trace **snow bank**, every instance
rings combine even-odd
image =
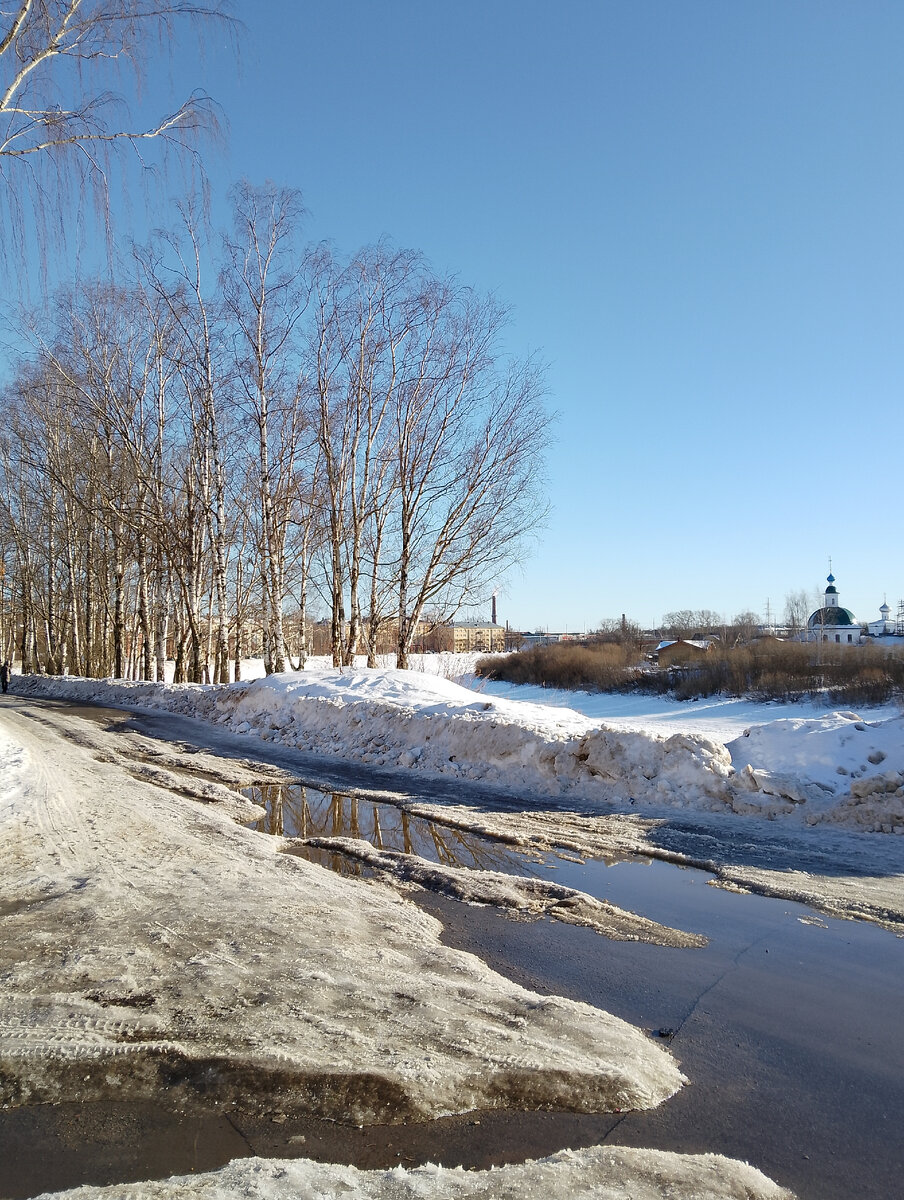
[[[506,700],[488,700],[442,677],[392,669],[361,671],[328,670],[284,674],[223,687],[116,682],[30,676],[16,679],[16,690],[31,695],[61,696],[103,704],[152,707],[203,717],[234,731],[319,754],[334,754],[379,766],[413,768],[491,784],[508,790],[549,796],[570,794],[602,802],[632,802],[724,809],[729,803],[730,757],[722,745],[698,735],[676,734],[667,738],[604,728],[575,712]]]
[[[573,797],[603,805],[682,808],[789,818],[808,824],[827,822],[877,832],[904,832],[904,717],[867,723],[851,712],[784,718],[754,726],[727,744],[695,732],[656,733],[601,724],[575,711],[476,693],[439,675],[415,671],[318,668],[224,686],[168,685],[29,676],[14,679],[15,691],[31,695],[58,696],[104,704],[159,708],[204,718],[231,731],[323,755],[333,754],[382,767],[414,769],[480,782],[523,795]]]
[[[904,716],[898,715],[886,720],[867,722],[852,712],[833,712],[816,718],[776,720],[750,729],[726,746],[737,772],[737,784],[748,789],[751,811],[788,812],[799,806],[807,824],[831,823],[876,832],[904,834]]]
[[[226,1200],[323,1200],[351,1196],[364,1200],[532,1200],[546,1196],[562,1200],[676,1200],[794,1200],[793,1195],[747,1164],[716,1155],[682,1155],[668,1152],[612,1147],[594,1147],[577,1151],[564,1151],[549,1158],[478,1171],[429,1165],[410,1170],[399,1167],[388,1170],[361,1171],[353,1167],[300,1160],[245,1159],[234,1161],[220,1171],[153,1182],[97,1187],[86,1186],[56,1194],[58,1200]]]

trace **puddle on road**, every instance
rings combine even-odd
[[[571,854],[502,844],[483,832],[479,834],[413,815],[392,804],[338,792],[326,792],[299,784],[277,785],[269,784],[243,789],[246,796],[266,809],[267,817],[248,826],[259,831],[294,838],[362,838],[378,849],[416,855],[440,866],[492,872],[556,883],[667,928],[735,944],[752,941],[773,922],[793,926],[812,938],[837,927],[849,940],[867,936],[859,923],[828,918],[798,901],[712,886],[716,878],[704,869],[641,856],[577,859]],[[375,872],[363,862],[336,851],[295,846],[293,852],[345,876],[372,877]],[[639,942],[638,953],[654,953],[656,948]]]
[[[337,792],[326,792],[300,784],[262,784],[242,789],[243,794],[266,810],[267,816],[247,826],[257,831],[289,838],[347,837],[364,839],[376,848],[411,854],[445,866],[549,879],[658,920],[656,912],[669,911],[694,883],[701,887],[711,876],[703,872],[639,856],[615,861],[598,859],[576,860],[572,853],[539,852],[534,848],[519,849],[487,837],[412,815],[395,805]],[[342,854],[319,849],[299,847],[292,852],[343,875],[371,875],[367,866]]]
[[[266,810],[267,816],[247,826],[259,832],[293,838],[340,837],[364,839],[378,849],[411,854],[445,866],[521,875],[538,873],[536,852],[522,853],[484,837],[413,816],[397,806],[339,792],[326,792],[300,784],[264,784],[242,789],[243,794]],[[343,855],[313,848],[300,848],[296,851],[311,861],[344,874],[370,874],[365,866]]]
[[[266,817],[248,826],[260,832],[290,837],[289,851],[345,875],[392,877],[401,888],[412,886],[474,904],[498,907],[515,919],[538,919],[545,914],[560,922],[587,927],[609,938],[676,946],[699,946],[706,940],[607,904],[598,904],[592,895],[566,885],[557,873],[556,854],[539,855],[534,847],[521,849],[487,835],[413,814],[395,805],[341,792],[324,792],[306,785],[266,785],[246,790],[247,798],[266,810]],[[568,855],[567,865],[576,866],[574,855]]]

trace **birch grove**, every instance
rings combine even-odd
[[[243,657],[262,657],[267,672],[303,667],[310,653],[328,653],[337,667],[391,652],[405,668],[417,635],[486,599],[520,558],[544,511],[543,457],[549,432],[540,367],[504,355],[505,314],[495,301],[433,271],[420,255],[381,243],[343,258],[327,247],[299,243],[300,198],[284,188],[241,185],[234,194],[234,224],[216,264],[190,212],[179,228],[137,254],[127,280],[83,286],[32,320],[30,344],[0,403],[0,650],[28,670],[219,683],[239,678]]]

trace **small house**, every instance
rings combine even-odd
[[[709,640],[676,639],[660,642],[656,649],[656,660],[661,667],[680,666],[689,665],[703,658],[711,651],[713,642]]]

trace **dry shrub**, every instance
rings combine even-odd
[[[636,690],[656,694],[669,693],[682,700],[716,695],[749,696],[761,700],[791,701],[807,697],[828,699],[832,704],[851,706],[878,704],[904,694],[904,652],[898,647],[884,647],[880,644],[849,646],[826,643],[765,642],[732,649],[715,649],[690,666],[643,671],[636,650],[613,643],[594,644],[558,643],[502,657],[496,656],[477,661],[477,675],[512,682],[574,690],[603,691]]]
[[[601,691],[621,690],[633,682],[639,667],[639,654],[633,647],[610,643],[587,645],[576,643],[554,643],[510,655],[489,657],[478,660],[475,669],[478,676],[514,683],[572,690]]]
[[[722,694],[739,696],[750,695],[761,700],[791,701],[805,697],[829,699],[833,704],[857,705],[883,703],[904,690],[904,657],[898,648],[786,642],[756,645],[725,651],[715,650],[674,682],[674,694],[681,698]]]

